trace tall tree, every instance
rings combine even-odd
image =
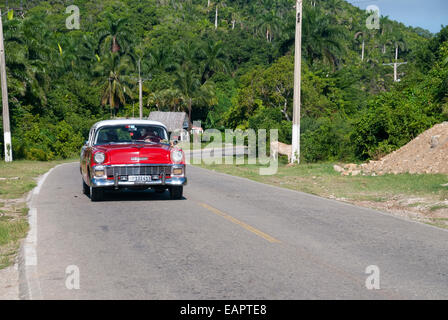
[[[99,36],[98,53],[106,51],[107,48],[111,53],[121,52],[127,52],[129,48],[128,47],[131,32],[127,24],[129,19],[125,18],[116,18],[109,12],[105,12],[105,19],[102,24],[102,28],[98,32]]]
[[[214,73],[218,71],[227,71],[228,67],[223,45],[221,41],[216,42],[209,40],[203,45],[200,51],[203,59],[202,64],[202,70],[201,83],[204,83],[213,76]]]
[[[317,10],[310,10],[309,8],[303,17],[303,48],[308,59],[311,64],[317,60],[327,60],[333,67],[336,63],[336,54],[341,52],[343,49],[342,41],[345,37],[343,30],[340,26],[331,24],[331,22],[328,16],[321,13]]]
[[[100,62],[95,66],[94,71],[98,78],[93,82],[97,85],[101,85],[101,105],[104,106],[109,105],[111,112],[116,112],[120,106],[126,104],[126,95],[132,99],[132,92],[129,87],[130,79],[127,75],[130,70],[130,66],[132,65],[131,60],[127,55],[121,56],[116,52],[114,53],[109,53],[103,56]]]
[[[365,53],[365,46],[366,36],[368,36],[368,33],[361,31],[360,31],[355,34],[354,39],[359,41],[360,38],[361,40],[361,61],[364,61]]]
[[[189,119],[189,130],[192,125],[192,110],[194,106],[212,104],[214,97],[214,91],[213,86],[211,82],[206,82],[202,85],[199,78],[195,73],[188,69],[180,69],[175,74],[176,80],[175,78],[174,86],[178,89],[182,99],[186,107],[188,113]]]

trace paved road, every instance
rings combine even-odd
[[[81,193],[81,181],[77,164],[68,164],[56,168],[47,178],[36,201],[37,213],[37,273],[42,297],[46,299],[304,299],[379,299],[448,298],[448,232],[427,226],[402,220],[374,211],[305,194],[277,188],[193,167],[188,167],[189,185],[184,189],[184,200],[170,201],[168,193],[160,195],[152,192],[109,193],[106,201],[93,203]],[[80,290],[68,290],[65,285],[66,269],[70,265],[77,265],[80,271]],[[370,265],[377,265],[380,271],[380,290],[367,290],[365,268]]]

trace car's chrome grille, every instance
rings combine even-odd
[[[171,166],[147,166],[141,165],[143,166],[119,166],[107,167],[106,170],[107,176],[114,176],[116,175],[120,176],[139,175],[157,175],[165,173],[166,175],[171,173]]]

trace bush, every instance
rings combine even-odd
[[[68,123],[63,120],[56,124],[49,123],[38,116],[33,116],[29,114],[25,117],[23,124],[13,134],[13,156],[17,159],[24,158],[30,160],[35,160],[46,161],[61,158],[68,158],[77,155],[83,143],[83,138],[81,134],[73,129]]]
[[[350,133],[351,127],[347,119],[340,115],[336,115],[332,118],[323,117],[316,120],[310,119],[309,118],[305,120],[301,137],[301,158],[306,162],[313,162],[335,160],[354,160],[354,153],[352,145],[350,142]]]

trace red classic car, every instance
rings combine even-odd
[[[151,188],[158,192],[163,193],[168,189],[172,199],[182,199],[183,187],[188,182],[185,173],[185,156],[182,150],[175,145],[170,144],[167,129],[162,123],[156,121],[127,119],[125,120],[111,120],[101,121],[93,125],[90,131],[88,140],[82,148],[80,159],[80,169],[82,177],[83,192],[93,201],[101,200],[105,189],[135,189],[142,190]]]

